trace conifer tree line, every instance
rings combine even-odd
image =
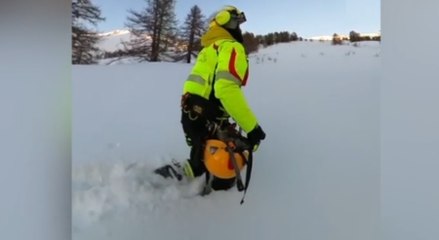
[[[101,10],[97,7],[89,0],[72,0],[72,64],[91,64],[95,63],[95,58],[93,54],[94,52],[98,51],[97,44],[99,40],[97,33],[87,27],[84,23],[88,23],[96,26],[98,22],[106,20],[101,15]]]
[[[351,42],[368,41],[381,41],[381,37],[379,36],[373,36],[375,37],[367,36],[361,36],[360,33],[354,32],[356,31],[351,31],[349,35],[349,39]]]
[[[99,35],[92,30],[86,27],[86,23],[96,26],[98,22],[106,20],[102,17],[101,9],[94,5],[91,0],[72,0],[72,64],[92,64],[96,62],[97,56],[103,58],[129,56],[137,57],[141,61],[149,61],[153,62],[162,61],[184,61],[188,63],[196,56],[201,47],[200,39],[202,35],[207,29],[209,19],[205,17],[201,9],[196,4],[190,9],[183,23],[179,25],[176,19],[175,8],[176,0],[145,0],[145,7],[142,9],[133,9],[127,10],[127,16],[125,24],[133,36],[129,41],[123,42],[124,49],[100,54],[97,45],[100,39]],[[300,40],[296,33],[284,31],[271,33],[264,35],[254,35],[253,33],[243,32],[244,42],[247,53],[251,53],[257,51],[260,46],[269,46],[277,43],[295,41]]]
[[[358,42],[363,41],[381,41],[381,37],[380,35],[376,36],[363,36],[359,33],[356,32],[352,30],[349,34],[349,37],[344,36],[344,37],[336,33],[333,34],[332,39],[332,44],[335,45],[342,45],[343,43],[343,41]]]

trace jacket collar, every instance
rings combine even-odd
[[[209,28],[205,34],[201,37],[201,43],[203,47],[205,47],[209,46],[219,40],[235,40],[231,34],[226,30],[214,22],[209,26]]]

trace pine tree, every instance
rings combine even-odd
[[[243,35],[243,41],[245,48],[247,54],[254,53],[252,52],[257,52],[257,51],[259,47],[259,41],[255,36],[254,34],[249,32],[245,32]]]
[[[351,42],[355,42],[360,41],[360,34],[354,31],[351,31],[349,35],[349,38]]]
[[[199,50],[201,46],[200,41],[202,35],[205,30],[205,18],[200,9],[196,4],[190,9],[190,13],[187,16],[183,28],[182,37],[187,46],[186,60],[187,64],[191,62],[191,57],[195,51]]]
[[[129,41],[124,43],[125,48],[131,55],[139,57],[145,60],[155,62],[160,60],[160,56],[175,42],[176,34],[176,19],[174,10],[175,4],[175,0],[147,0],[147,7],[143,10],[139,12],[133,10],[129,10],[130,17],[128,16],[126,25],[134,36],[134,38]]]
[[[265,42],[264,36],[259,34],[260,35],[256,35],[256,37],[255,37],[258,43],[258,45],[262,45],[261,44],[264,46],[266,45]]]
[[[274,33],[270,33],[265,35],[264,36],[264,40],[265,46],[269,46],[274,44],[275,42],[275,35]]]
[[[290,36],[290,41],[298,41],[298,36],[296,32],[292,32]]]
[[[73,0],[72,3],[72,64],[91,64],[95,63],[94,54],[99,50],[96,45],[100,38],[97,33],[91,30],[85,26],[86,22],[95,26],[96,26],[99,21],[105,20],[105,18],[101,17],[101,12],[100,8],[92,4],[90,0]]]

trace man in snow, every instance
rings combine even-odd
[[[247,139],[255,152],[261,141],[265,138],[265,134],[248,104],[242,91],[241,87],[246,85],[248,77],[248,60],[243,44],[243,38],[240,25],[246,21],[244,13],[232,6],[227,6],[216,14],[207,31],[201,38],[202,49],[190,74],[184,84],[182,100],[182,114],[181,121],[188,145],[191,146],[190,159],[182,164],[168,165],[155,171],[166,177],[176,177],[181,179],[181,174],[190,179],[201,175],[207,171],[203,163],[203,155],[205,142],[210,135],[212,123],[223,128],[229,125],[229,117],[233,118],[240,128],[247,133]],[[235,179],[224,179],[214,178],[211,187],[215,190],[223,190],[231,188],[234,184]]]

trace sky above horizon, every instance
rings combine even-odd
[[[287,0],[272,0],[268,3],[263,1],[237,0],[233,1],[217,0],[216,3],[200,0],[177,0],[175,8],[176,16],[180,26],[183,22],[192,6],[198,5],[202,11],[203,15],[207,17],[224,6],[227,5],[233,5],[245,12],[248,21],[242,25],[243,31],[247,31],[256,34],[265,34],[277,31],[283,31],[296,32],[299,36],[306,37],[310,37],[324,35],[331,35],[334,33],[343,34],[347,34],[352,30],[363,33],[378,32],[381,30],[380,23],[380,0]],[[147,6],[147,0],[92,0],[94,4],[101,8],[102,12],[102,16],[107,20],[98,24],[97,30],[103,32],[125,28],[125,24],[129,8],[139,12]]]

